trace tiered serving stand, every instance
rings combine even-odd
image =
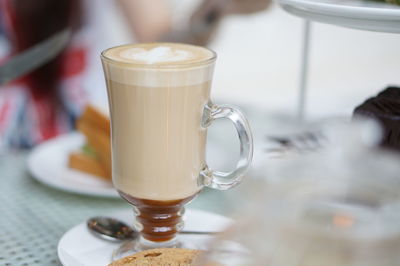
[[[307,79],[309,67],[309,49],[312,21],[335,25],[350,28],[371,31],[400,34],[400,6],[388,4],[382,2],[366,0],[277,0],[283,9],[292,14],[299,17],[304,18],[302,55],[299,90],[299,98],[297,114],[300,120],[304,120],[305,116],[305,111],[307,88]]]

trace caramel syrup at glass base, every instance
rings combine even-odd
[[[177,226],[182,222],[182,218],[180,212],[184,206],[192,200],[197,194],[191,196],[183,199],[164,201],[141,199],[133,197],[125,193],[118,191],[123,198],[139,210],[139,215],[136,216],[137,221],[142,224],[143,228],[141,232],[142,236],[147,240],[155,242],[163,242],[168,241],[174,238],[178,232]]]

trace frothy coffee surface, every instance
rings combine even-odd
[[[151,43],[149,44],[143,44],[127,45],[109,49],[103,54],[107,58],[125,63],[155,65],[170,65],[171,63],[176,64],[187,64],[199,62],[210,59],[214,56],[212,52],[204,48],[185,44],[165,43]]]

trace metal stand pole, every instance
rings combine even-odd
[[[301,66],[299,90],[299,99],[298,103],[297,116],[299,121],[305,121],[305,113],[306,99],[308,80],[309,54],[310,38],[311,22],[308,20],[304,20],[303,31],[303,42],[301,60]]]

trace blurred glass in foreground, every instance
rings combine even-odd
[[[326,142],[325,148],[312,153],[295,156],[288,160],[284,167],[274,172],[274,182],[258,180],[251,188],[251,194],[243,192],[242,198],[253,196],[252,202],[239,215],[238,222],[215,241],[202,261],[202,265],[255,265],[278,266],[399,266],[400,256],[400,174],[399,157],[391,153],[374,148],[372,144],[378,141],[374,123],[349,123],[333,122],[320,126],[320,131]],[[271,175],[271,171],[260,168],[260,174]]]

